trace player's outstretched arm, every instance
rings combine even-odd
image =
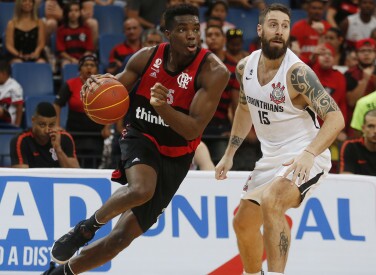
[[[203,65],[198,77],[197,82],[199,88],[191,103],[189,113],[188,115],[176,110],[166,103],[167,88],[162,86],[158,83],[152,88],[151,95],[151,103],[154,108],[167,124],[176,132],[182,136],[187,140],[191,140],[196,138],[202,134],[205,128],[213,116],[219,102],[221,95],[225,88],[228,82],[230,74],[226,67],[214,54],[210,54]]]
[[[246,96],[244,92],[244,88],[242,80],[245,66],[248,56],[239,62],[236,69],[236,76],[240,84],[240,88],[238,105],[235,114],[231,131],[231,133],[228,145],[224,155],[216,167],[216,171],[215,175],[216,179],[226,179],[226,174],[231,168],[233,164],[233,158],[237,149],[238,149],[247,135],[251,129],[252,125],[252,120],[250,114],[249,108],[247,104]]]

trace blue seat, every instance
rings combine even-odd
[[[288,7],[291,7],[291,1],[289,0],[267,0],[264,2],[268,5],[275,3],[283,4],[284,5]]]
[[[298,21],[303,19],[307,19],[307,12],[303,9],[292,9],[291,12],[291,26]]]
[[[13,16],[15,4],[14,2],[0,2],[0,35],[4,33],[6,29],[7,25],[9,21]]]
[[[199,9],[199,16],[200,22],[204,22],[206,21],[205,14],[207,12],[208,8],[207,6],[200,6]]]
[[[103,34],[99,36],[99,62],[101,66],[102,64],[104,71],[108,66],[110,53],[114,46],[121,43],[125,40],[125,35],[123,34]]]
[[[0,53],[4,55],[5,53],[6,55],[7,51],[5,44],[6,46],[5,36],[5,32],[1,34],[2,47],[1,48]]]
[[[28,128],[32,127],[32,117],[35,111],[37,105],[41,102],[48,102],[53,103],[55,99],[55,95],[53,95],[45,96],[30,96],[25,100],[24,104],[25,108],[24,115],[25,124],[25,128]],[[60,116],[60,125],[62,128],[66,128],[66,124],[68,116],[68,106],[66,105],[61,109]]]
[[[99,26],[99,35],[103,34],[107,34],[111,33],[113,34],[119,33],[117,34],[123,33],[123,23],[125,19],[124,10],[124,9],[119,6],[115,5],[111,5],[105,6],[95,5],[94,8],[94,18],[96,18],[98,22]]]
[[[14,136],[20,132],[20,130],[18,129],[8,129],[4,130],[0,130],[0,143],[1,144],[0,149],[0,167],[9,167],[11,166],[10,153],[10,144],[11,140]]]
[[[79,71],[78,64],[66,64],[62,69],[62,79],[64,84],[68,79],[74,78],[78,76],[79,76]]]
[[[233,23],[235,26],[243,31],[243,38],[245,42],[243,46],[244,50],[248,50],[248,46],[249,42],[254,40],[258,36],[257,34],[257,30],[259,11],[255,9],[248,10],[240,8],[231,8],[228,10],[228,14],[226,20],[229,22]]]
[[[28,96],[45,95],[54,95],[53,76],[52,70],[50,64],[46,63],[23,62],[25,63],[16,63],[12,64],[12,74],[13,78],[19,82],[23,89],[24,96],[25,100]]]

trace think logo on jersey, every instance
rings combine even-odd
[[[180,88],[182,88],[187,89],[188,87],[187,86],[192,79],[192,77],[191,77],[186,73],[182,72],[179,76],[178,75],[177,82]]]
[[[284,91],[285,87],[283,85],[281,88],[281,83],[279,82],[278,81],[277,85],[274,83],[272,84],[273,90],[270,95],[270,97],[271,101],[272,101],[278,105],[278,104],[286,102],[285,101]]]

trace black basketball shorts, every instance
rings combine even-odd
[[[189,171],[194,153],[178,157],[168,157],[160,154],[154,143],[148,138],[138,131],[132,128],[128,128],[126,134],[119,140],[121,149],[122,159],[121,165],[123,174],[126,169],[138,164],[144,164],[153,167],[157,174],[157,185],[152,199],[142,205],[132,208],[132,212],[136,217],[143,232],[146,232],[157,220],[172,199],[177,190]]]

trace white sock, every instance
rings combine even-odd
[[[263,271],[260,271],[256,273],[248,273],[244,271],[243,274],[244,275],[263,275],[264,274]]]
[[[273,272],[268,272],[268,275],[283,275],[283,273]]]

